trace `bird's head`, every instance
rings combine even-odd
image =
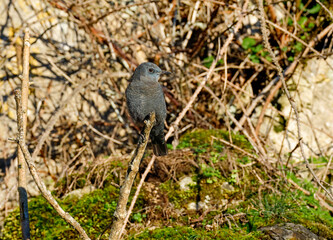
[[[154,82],[158,82],[160,75],[164,74],[168,74],[171,72],[163,71],[155,64],[150,62],[147,62],[140,64],[135,70],[131,81],[139,79],[141,81]]]

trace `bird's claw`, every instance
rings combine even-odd
[[[144,134],[140,133],[139,136],[139,142],[140,144],[146,141],[146,138]]]

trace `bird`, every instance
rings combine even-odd
[[[149,62],[144,62],[137,67],[129,80],[129,83],[125,92],[127,105],[131,118],[139,125],[143,125],[144,120],[148,119],[150,113],[155,112],[155,117],[156,121],[150,133],[154,156],[164,156],[168,154],[167,146],[165,141],[164,130],[164,122],[166,118],[167,112],[165,99],[162,87],[158,81],[161,75],[166,74],[170,74],[170,72],[162,71],[156,64]]]

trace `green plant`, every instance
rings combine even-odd
[[[217,178],[221,178],[221,174],[219,170],[216,169],[205,164],[202,164],[200,165],[201,169],[201,173],[202,177],[206,179],[206,182],[210,184],[217,181]]]
[[[257,44],[256,40],[252,38],[248,37],[244,38],[242,43],[242,47],[250,53],[250,60],[255,63],[260,63],[260,56],[264,57],[265,58],[269,61],[271,62],[272,60],[267,51],[263,51],[263,45],[261,44]]]
[[[232,169],[232,174],[230,176],[229,182],[232,183],[237,183],[238,175],[238,170],[234,169],[233,171]]]
[[[136,213],[134,215],[133,213],[132,219],[136,222],[140,223],[144,220],[143,219],[147,217],[147,215],[146,214]]]
[[[214,60],[215,59],[214,56],[209,56],[205,58],[204,58],[202,63],[203,63],[204,66],[208,68],[210,67]],[[223,59],[221,59],[217,61],[217,66],[221,65],[225,64],[224,63]]]
[[[225,155],[223,156],[222,157],[220,152],[211,151],[213,152],[210,152],[210,157],[211,155],[210,159],[212,162],[214,164],[222,160],[222,162],[225,158]]]

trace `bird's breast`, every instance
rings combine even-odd
[[[156,113],[156,118],[157,122],[163,122],[165,117],[166,111],[164,96],[161,86],[158,82],[149,84],[144,84],[141,82],[137,83],[131,82],[126,91],[127,103],[132,117],[137,121],[142,121],[149,113],[154,112]]]

